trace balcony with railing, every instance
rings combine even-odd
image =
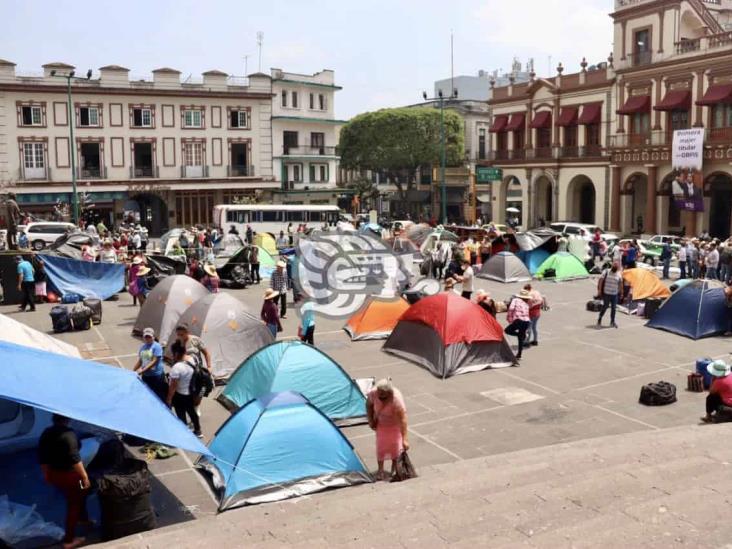
[[[83,180],[88,179],[106,179],[107,176],[106,167],[102,166],[100,167],[95,167],[77,168],[77,179]]]
[[[209,166],[205,165],[190,165],[192,166],[183,165],[181,168],[181,178],[209,178]]]
[[[48,167],[41,167],[39,168],[20,168],[18,180],[23,181],[51,181],[51,169]]]
[[[732,127],[721,127],[717,128],[711,128],[707,129],[705,139],[705,144],[716,145],[732,145]]]
[[[130,179],[147,178],[158,178],[158,166],[130,166]]]
[[[332,146],[283,146],[283,156],[336,156],[336,147]]]
[[[673,138],[673,131],[652,131],[645,133],[636,133],[620,134],[611,136],[610,143],[610,148],[637,148],[670,146]]]
[[[227,177],[251,177],[255,175],[255,169],[253,165],[227,165]]]

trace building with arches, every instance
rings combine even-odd
[[[491,157],[486,164],[503,169],[503,180],[493,184],[492,201],[494,220],[503,221],[508,201],[515,202],[519,187],[523,226],[532,226],[542,220],[569,220],[596,224],[624,234],[707,233],[726,239],[732,233],[732,9],[732,0],[616,0],[610,23],[614,25],[614,49],[606,62],[590,65],[583,59],[578,73],[565,74],[561,62],[554,77],[542,79],[532,74],[530,83],[495,87],[492,100]],[[675,176],[671,161],[673,130],[705,127],[703,182],[704,212],[678,211],[671,195],[671,184]]]

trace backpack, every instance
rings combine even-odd
[[[676,386],[670,383],[664,381],[660,381],[656,383],[651,383],[643,386],[640,393],[639,402],[645,405],[652,406],[667,405],[676,402]]]
[[[191,395],[197,395],[208,396],[214,388],[214,384],[212,374],[207,368],[200,365],[195,360],[194,363],[186,362],[194,370],[190,380],[189,389]]]

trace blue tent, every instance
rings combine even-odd
[[[382,227],[378,224],[374,223],[364,223],[359,226],[359,233],[372,233],[381,238],[382,231]]]
[[[542,248],[538,248],[528,251],[520,251],[515,254],[525,263],[531,275],[535,274],[541,264],[551,255],[550,252]]]
[[[365,421],[366,411],[365,397],[359,388],[338,363],[316,348],[299,341],[281,341],[270,344],[255,352],[242,363],[229,379],[225,389],[217,399],[228,409],[234,411],[250,401],[272,392],[291,391],[300,393],[330,419],[341,424],[353,424]]]
[[[674,292],[663,304],[646,326],[664,330],[696,340],[705,337],[723,334],[729,330],[729,313],[725,303],[724,286],[721,282],[714,280],[695,280]]]
[[[43,257],[50,286],[61,296],[68,293],[75,293],[85,298],[91,297],[106,299],[123,289],[125,269],[124,265],[79,260],[44,254]]]
[[[3,360],[0,397],[11,401],[117,432],[126,433],[145,439],[207,455],[208,450],[148,387],[131,371],[103,364],[48,352],[0,341],[0,354]]]
[[[249,402],[225,422],[209,445],[213,457],[201,457],[196,465],[210,475],[212,483],[219,497],[219,512],[235,507],[284,499],[333,488],[371,482],[371,476],[349,442],[336,426],[303,396],[293,392],[270,393]]]

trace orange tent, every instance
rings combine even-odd
[[[623,278],[625,283],[631,286],[632,294],[632,300],[637,301],[652,298],[667,298],[671,295],[671,291],[662,282],[654,272],[650,270],[638,268],[623,270]]]
[[[375,299],[371,299],[357,312],[349,319],[344,329],[351,337],[352,341],[375,339],[384,339],[388,337],[396,325],[400,317],[409,307],[408,301],[401,299],[390,301]]]

